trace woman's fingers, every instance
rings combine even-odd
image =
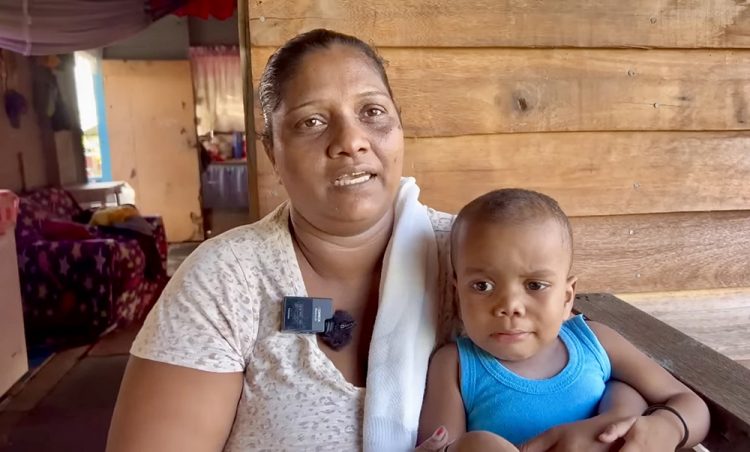
[[[431,437],[427,439],[418,446],[416,450],[419,451],[438,451],[447,446],[448,444],[448,436],[446,428],[444,426],[440,426],[432,435]]]
[[[520,448],[520,452],[544,452],[553,448],[559,441],[559,429],[552,429],[548,430],[525,443]]]
[[[619,439],[624,437],[628,432],[637,419],[637,416],[631,416],[608,425],[604,431],[600,433],[598,437],[599,441],[606,443],[612,443]]]

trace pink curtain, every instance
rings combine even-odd
[[[190,56],[192,69],[196,108],[197,129],[198,135],[204,135],[212,131],[219,132],[244,132],[243,87],[239,51],[238,47],[222,47],[195,47],[190,49]]]

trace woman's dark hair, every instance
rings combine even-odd
[[[281,101],[281,95],[284,84],[294,75],[297,67],[305,55],[313,51],[328,48],[334,44],[348,45],[360,51],[372,62],[373,66],[380,75],[392,99],[393,96],[386,73],[383,60],[370,45],[355,37],[325,29],[317,29],[295,36],[272,54],[261,77],[259,85],[259,97],[264,119],[264,129],[260,137],[268,143],[272,138],[272,125],[271,118],[272,114],[278,107]]]

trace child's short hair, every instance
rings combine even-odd
[[[568,218],[554,199],[544,194],[529,190],[514,188],[509,188],[491,191],[475,199],[462,208],[456,218],[452,228],[451,239],[451,261],[455,262],[454,251],[458,234],[461,227],[465,222],[475,222],[517,225],[536,220],[552,219],[558,222],[563,230],[563,240],[570,250],[572,262],[573,244],[572,229]]]

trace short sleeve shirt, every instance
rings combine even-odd
[[[237,228],[204,242],[186,259],[172,278],[146,320],[131,349],[133,356],[210,372],[243,372],[243,387],[234,423],[224,451],[303,450],[360,450],[362,446],[362,430],[365,389],[351,385],[318,346],[314,335],[280,333],[281,302],[285,296],[307,296],[295,254],[289,229],[289,207],[285,203],[263,219],[253,224]],[[437,241],[440,264],[438,346],[451,338],[456,320],[455,295],[450,281],[449,232],[454,216],[428,209]]]

